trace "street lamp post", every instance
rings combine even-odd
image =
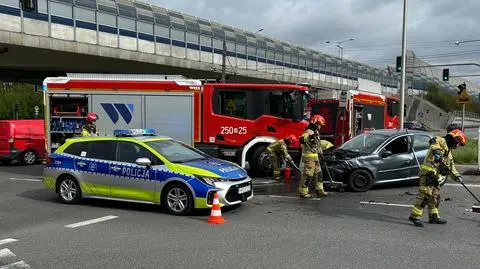
[[[337,44],[336,45],[339,49],[339,56],[342,60],[343,58],[343,49],[344,49],[341,45],[346,42],[351,41],[355,40],[353,39],[355,38],[351,38],[349,39],[337,42],[328,41],[324,42],[328,44],[333,43]]]
[[[399,130],[403,129],[405,117],[404,116],[405,95],[406,73],[406,63],[407,37],[406,39],[407,33],[407,0],[404,0],[403,19],[402,43],[402,58],[401,56],[402,62],[401,74],[400,97],[400,109]]]
[[[479,42],[480,40],[468,40],[460,41],[459,40],[455,41],[455,44],[458,45],[462,43],[477,42]]]

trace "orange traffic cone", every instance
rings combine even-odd
[[[224,223],[224,219],[221,213],[220,205],[219,201],[218,194],[216,191],[214,194],[213,204],[212,207],[211,214],[208,220],[209,223],[218,224],[222,224]]]

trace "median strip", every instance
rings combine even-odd
[[[92,224],[109,220],[113,219],[118,218],[118,216],[114,216],[110,215],[108,216],[107,216],[99,218],[86,221],[76,223],[67,225],[64,227],[69,228],[74,228],[82,226],[84,226]]]

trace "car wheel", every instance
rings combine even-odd
[[[364,192],[370,190],[373,185],[373,178],[371,174],[367,171],[363,170],[354,170],[349,177],[348,186],[352,191],[357,192]]]
[[[34,151],[30,150],[26,150],[21,156],[21,162],[26,165],[33,165],[37,161],[37,157]]]
[[[270,158],[268,158],[268,154],[265,153],[266,146],[260,146],[255,148],[249,160],[249,163],[250,169],[253,174],[253,175],[262,176],[266,175],[269,170],[271,170],[271,167]]]
[[[174,183],[167,186],[165,190],[162,193],[162,204],[169,214],[176,215],[187,215],[192,211],[193,207],[193,197],[189,189],[184,184],[180,183]]]
[[[78,183],[73,177],[69,176],[65,176],[60,179],[58,187],[58,192],[59,196],[63,203],[72,204],[78,203],[81,198],[81,191],[80,187]]]
[[[447,179],[447,176],[440,175],[438,181],[439,179],[439,185],[442,186],[446,183]]]

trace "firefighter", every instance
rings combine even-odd
[[[323,157],[323,152],[321,146],[321,142],[319,132],[320,128],[326,124],[325,119],[320,115],[313,115],[310,120],[309,124],[302,135],[300,139],[302,151],[301,161],[302,163],[302,169],[301,179],[299,185],[299,194],[301,198],[309,198],[313,197],[309,193],[308,184],[307,186],[308,179],[312,179],[313,181],[317,197],[328,195],[323,188],[323,176],[319,161],[319,157]]]
[[[86,118],[86,122],[82,128],[82,136],[98,136],[97,128],[96,127],[95,122],[98,118],[98,115],[95,113],[91,112],[89,113],[88,113]]]
[[[321,140],[321,147],[322,151],[324,151],[328,149],[333,147],[333,144],[326,140]]]
[[[280,180],[280,173],[281,175],[280,166],[280,157],[286,158],[289,162],[293,161],[292,157],[288,153],[288,149],[287,151],[288,146],[292,145],[297,141],[297,137],[292,134],[285,138],[272,143],[266,148],[266,152],[271,160],[273,171],[273,176],[274,180]]]
[[[460,146],[465,146],[467,141],[466,135],[460,129],[455,129],[449,133],[444,137],[435,137],[430,140],[430,147],[424,162],[419,171],[420,182],[419,191],[419,195],[410,214],[409,219],[415,226],[423,227],[421,220],[425,206],[428,206],[429,223],[434,224],[447,224],[446,220],[440,218],[438,209],[440,201],[440,191],[439,180],[440,176],[453,176],[455,181],[459,182],[463,182],[462,178],[455,167],[452,154],[452,150]]]

